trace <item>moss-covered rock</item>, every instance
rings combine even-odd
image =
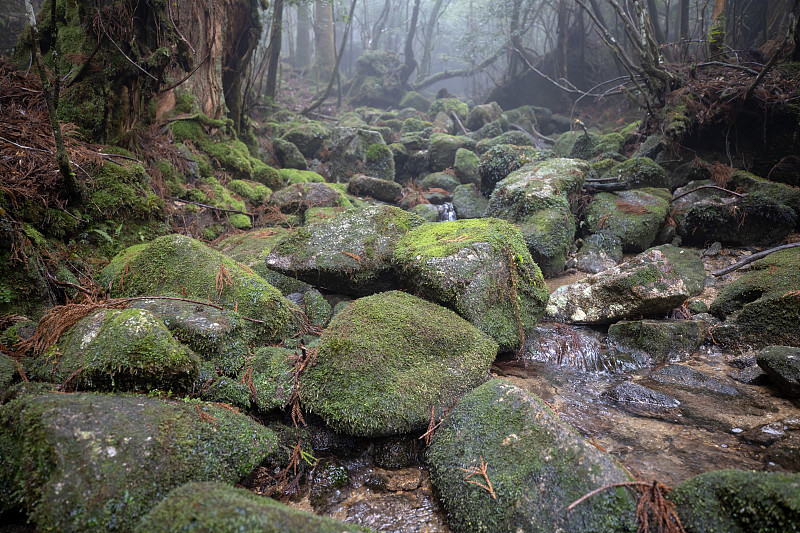
[[[393,262],[395,242],[403,235],[424,222],[421,218],[398,208],[387,206],[377,206],[356,210],[348,210],[334,217],[296,230],[278,243],[266,259],[267,266],[272,269],[333,291],[349,294],[362,295],[397,287],[397,280]]]
[[[181,235],[167,235],[146,244],[131,247],[118,254],[100,274],[99,279],[103,286],[111,286],[111,293],[115,296],[172,296],[213,301],[230,310],[235,310],[243,316],[263,321],[256,329],[264,340],[279,340],[291,333],[295,323],[291,311],[292,304],[281,296],[280,292],[259,276],[226,256],[207,247],[198,241]]]
[[[199,361],[194,353],[175,339],[160,319],[148,311],[140,309],[102,309],[82,319],[59,339],[55,347],[46,354],[36,357],[31,374],[41,380],[62,383],[69,379],[69,384],[77,389],[107,391],[147,391],[154,389],[188,392],[197,375]]]
[[[449,307],[496,341],[504,349],[517,349],[524,340],[524,332],[534,326],[541,315],[548,296],[539,267],[531,258],[519,231],[510,224],[498,219],[488,218],[426,224],[412,230],[400,239],[395,250],[396,261],[408,285],[412,290],[430,300]]]
[[[785,346],[770,346],[761,350],[757,356],[757,364],[767,373],[770,378],[771,382],[787,394],[793,397],[800,397],[800,348],[789,347]]]
[[[655,364],[663,364],[675,359],[682,359],[702,345],[706,337],[707,326],[705,322],[698,320],[643,320],[639,321],[621,321],[611,325],[608,332],[609,339],[619,351],[632,352],[641,359],[650,361]]]
[[[368,196],[377,200],[386,202],[395,203],[400,199],[402,192],[402,186],[398,183],[375,177],[367,176],[363,174],[357,174],[351,178],[348,184],[348,193],[359,196]]]
[[[556,141],[553,150],[561,157],[575,158],[587,160],[592,159],[606,153],[617,153],[621,152],[624,141],[623,136],[617,133],[601,134],[572,131],[561,134]],[[664,186],[662,185],[651,185],[654,186]]]
[[[385,436],[421,430],[429,423],[433,409],[437,418],[463,394],[484,380],[497,351],[497,344],[470,324],[451,311],[406,293],[391,291],[356,300],[335,316],[321,337],[315,364],[306,368],[300,379],[301,397],[306,408],[319,415],[334,429],[358,436]]]
[[[625,252],[641,252],[652,245],[666,219],[670,205],[671,195],[668,189],[659,189],[647,188],[613,193],[600,193],[595,196],[585,212],[585,220],[589,231],[593,233],[603,233],[619,240]]]
[[[453,136],[440,133],[436,133],[431,135],[429,148],[430,152],[430,169],[435,172],[443,171],[454,166],[457,151],[460,149],[466,149],[474,152],[476,146],[475,141],[467,137]]]
[[[371,530],[351,524],[344,524],[329,518],[316,516],[246,490],[217,483],[206,482],[186,484],[170,492],[164,500],[142,519],[135,530],[136,533],[169,533],[189,530],[201,533],[327,533],[366,532]]]
[[[502,380],[492,380],[464,396],[435,433],[427,454],[432,480],[448,513],[450,527],[456,532],[508,532],[525,531],[547,533],[556,531],[573,532],[599,531],[608,532],[635,532],[635,502],[630,493],[620,487],[601,492],[577,506],[568,514],[567,505],[593,490],[607,484],[630,481],[630,475],[614,458],[584,441],[575,430],[560,420],[542,400]],[[481,464],[485,465],[485,477],[479,473]]]
[[[272,193],[270,188],[260,183],[249,180],[231,180],[228,184],[228,189],[232,192],[242,197],[251,203],[257,206],[261,205],[267,201]]]
[[[282,138],[273,139],[273,145],[278,161],[283,168],[303,170],[307,170],[308,166],[304,156],[298,148],[291,142]]]
[[[324,123],[313,121],[298,123],[291,127],[281,138],[295,145],[305,158],[314,158],[319,150],[330,134],[330,131]]]
[[[325,181],[324,177],[315,172],[305,170],[291,169],[279,169],[279,173],[283,179],[289,186],[298,183],[324,183]]]
[[[132,531],[140,518],[165,497],[170,489],[190,481],[217,481],[231,484],[248,474],[277,449],[277,438],[273,432],[243,415],[211,404],[172,402],[141,396],[116,396],[86,393],[66,394],[47,393],[25,395],[0,407],[0,476],[3,485],[10,489],[10,498],[3,501],[3,509],[21,507],[40,531]]]
[[[461,184],[473,184],[477,187],[481,185],[480,166],[480,159],[477,154],[469,150],[460,147],[456,152],[454,163],[454,169],[455,175]]]
[[[317,207],[341,207],[348,208],[353,206],[342,191],[326,183],[296,183],[275,192],[270,199],[270,204],[278,207],[282,213],[289,214],[303,215],[308,208]]]
[[[615,166],[603,173],[602,177],[616,180],[628,184],[632,188],[641,188],[645,187],[656,188],[669,188],[670,181],[664,169],[654,161],[646,157],[633,157]]]
[[[582,244],[575,256],[575,266],[579,271],[595,274],[613,267],[623,259],[622,244],[618,238],[606,233],[596,233],[588,236],[584,239]]]
[[[568,196],[579,191],[590,169],[587,163],[578,160],[557,158],[529,164],[510,174],[496,185],[490,199],[485,216],[500,218],[519,225],[531,255],[547,277],[555,275],[563,270],[567,253],[575,236],[576,222],[571,212]]]
[[[531,136],[521,131],[515,130],[504,132],[496,136],[489,138],[485,138],[479,141],[476,146],[477,153],[483,155],[491,149],[497,146],[503,145],[526,146],[535,147],[535,142]]]
[[[789,346],[800,346],[800,331],[797,326],[800,320],[800,248],[793,248],[773,253],[751,264],[751,270],[724,287],[710,307],[710,313],[735,327],[729,338],[724,336],[719,340],[728,344],[750,344],[757,347],[779,344]]]
[[[477,187],[471,184],[460,185],[454,190],[452,203],[458,219],[471,219],[484,217],[485,212],[488,205],[488,199],[479,193]]]
[[[701,474],[680,484],[670,494],[670,498],[676,505],[677,512],[685,529],[690,533],[779,533],[797,530],[800,523],[800,475],[796,474],[773,472],[759,472],[732,470],[723,470]]]
[[[347,183],[352,176],[359,172],[363,172],[367,164],[368,155],[374,156],[375,169],[382,173],[380,177],[387,178],[390,166],[392,175],[389,179],[393,179],[394,166],[393,157],[379,132],[366,129],[338,127],[333,129],[330,138],[326,143],[326,147],[330,152],[330,167],[332,181],[339,183]],[[384,145],[385,149],[377,149],[372,145]],[[385,165],[385,169],[378,168]]]
[[[441,189],[450,193],[452,193],[460,184],[459,180],[454,175],[449,172],[433,172],[420,181],[419,185],[425,189]]]
[[[469,130],[478,130],[482,127],[500,118],[503,112],[497,102],[492,102],[490,103],[476,106],[470,111],[465,124]]]
[[[364,173],[370,176],[384,180],[391,181],[395,179],[395,172],[394,155],[391,149],[384,142],[371,144],[367,148],[365,154],[363,169]]]
[[[700,254],[693,250],[677,248],[669,244],[650,249],[615,267],[572,284],[560,287],[551,294],[546,310],[548,316],[558,321],[570,323],[600,324],[646,317],[660,317],[681,304],[689,297],[700,293],[704,287],[705,273]]]
[[[481,176],[481,193],[488,197],[494,189],[497,183],[513,172],[528,164],[554,157],[553,152],[545,150],[538,150],[533,147],[508,145],[499,145],[492,148],[481,157],[479,172]]]
[[[288,402],[292,394],[294,384],[292,359],[295,355],[295,351],[285,348],[268,346],[256,348],[252,356],[247,361],[238,378],[238,382],[242,383],[249,390],[251,402],[258,410],[265,412],[284,407]]]
[[[462,102],[456,98],[441,98],[433,101],[428,112],[430,117],[434,117],[440,113],[443,113],[449,116],[454,113],[458,116],[461,121],[466,120],[469,110],[467,104]]]
[[[17,371],[15,361],[10,357],[4,353],[0,353],[0,398],[2,398],[14,381],[17,375]]]
[[[427,113],[429,110],[431,105],[431,101],[415,91],[409,91],[404,95],[399,104],[400,108],[412,108],[423,113]]]

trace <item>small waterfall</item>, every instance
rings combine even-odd
[[[434,206],[437,208],[438,212],[437,222],[450,221],[455,221],[457,217],[453,206],[452,202],[447,202]]]

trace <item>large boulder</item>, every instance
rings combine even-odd
[[[576,431],[565,423],[539,398],[501,380],[492,380],[464,396],[435,433],[427,454],[431,477],[449,517],[449,524],[454,532],[512,532],[523,531],[549,533],[554,531],[573,532],[597,531],[608,532],[631,532],[635,530],[635,502],[630,493],[620,487],[603,491],[583,502],[568,513],[569,504],[593,490],[608,484],[630,481],[630,475],[612,456],[585,442]]]
[[[551,294],[546,310],[548,316],[560,322],[589,324],[607,324],[622,320],[629,320],[641,317],[661,317],[684,302],[688,298],[701,292],[704,285],[705,273],[702,261],[697,252],[668,245],[664,245],[650,249],[615,267],[588,277],[578,282],[560,287]]]
[[[140,309],[100,309],[81,320],[60,338],[56,345],[47,353],[37,357],[32,365],[32,375],[41,380],[62,383],[69,381],[70,387],[86,390],[147,391],[155,389],[188,392],[197,376],[199,360],[194,353],[175,339],[162,321],[151,312]]]
[[[164,500],[142,519],[135,529],[135,533],[171,533],[179,531],[226,533],[336,533],[367,532],[371,530],[351,524],[345,524],[326,517],[321,517],[296,509],[267,497],[261,496],[247,490],[212,482],[197,482],[186,484],[170,492]]]
[[[480,159],[479,173],[481,180],[480,186],[482,194],[489,197],[497,184],[514,171],[530,163],[554,157],[554,153],[546,150],[538,150],[533,146],[498,145],[488,150]]]
[[[403,235],[424,222],[422,218],[398,208],[387,206],[375,206],[357,210],[345,211],[337,216],[296,230],[278,243],[267,256],[266,263],[269,268],[327,289],[348,294],[364,295],[397,287],[397,276],[393,263],[395,242]]]
[[[367,196],[383,202],[395,203],[400,199],[402,192],[402,187],[399,183],[362,174],[357,174],[350,179],[348,186],[348,193],[358,196]]]
[[[569,195],[579,192],[590,169],[588,164],[579,160],[557,158],[529,164],[510,174],[496,185],[491,195],[485,216],[501,218],[519,226],[530,254],[546,276],[553,276],[563,271],[567,253],[575,237],[576,221],[571,211]]]
[[[445,169],[454,167],[457,153],[459,149],[464,149],[475,152],[475,141],[467,137],[454,136],[436,133],[431,136],[430,143],[430,169],[435,172],[444,171]]]
[[[595,158],[603,154],[613,154],[621,152],[624,141],[623,135],[617,133],[604,134],[592,133],[587,133],[575,131],[562,133],[557,139],[553,149],[560,157],[575,158],[587,160]]]
[[[476,187],[470,184],[460,185],[454,190],[452,204],[458,219],[471,219],[484,217],[485,212],[488,205],[488,199],[479,193]]]
[[[232,485],[277,451],[277,438],[273,432],[241,414],[212,404],[166,401],[144,396],[116,396],[87,393],[66,394],[47,393],[23,395],[0,408],[0,484],[10,491],[0,491],[3,497],[0,509],[22,508],[40,531],[130,532],[148,511],[163,499],[170,490],[188,481],[218,481]]]
[[[189,237],[178,235],[166,235],[146,244],[133,246],[117,254],[100,274],[99,281],[104,286],[110,287],[112,296],[119,297],[148,296],[168,296],[210,301],[230,310],[234,310],[243,316],[261,321],[257,328],[258,334],[266,340],[280,340],[292,332],[295,326],[295,320],[291,312],[292,304],[282,296],[280,292],[256,274],[222,254]]]
[[[586,209],[585,220],[590,233],[602,233],[618,240],[624,251],[637,253],[645,250],[652,245],[665,221],[670,205],[671,195],[668,189],[643,188],[615,193],[598,193]]]
[[[330,165],[331,175],[334,182],[347,183],[352,176],[362,171],[367,161],[371,149],[376,156],[382,155],[383,159],[379,159],[392,167],[392,175],[394,171],[394,164],[391,152],[386,145],[380,133],[371,130],[356,128],[337,127],[333,129],[329,142],[326,146],[330,152]],[[387,150],[380,150],[381,155],[372,145],[384,145]],[[393,161],[389,163],[387,157]],[[383,178],[386,176],[377,176]]]
[[[270,204],[278,207],[282,213],[292,215],[303,215],[308,209],[318,207],[331,207],[348,208],[353,206],[342,192],[328,184],[316,182],[303,182],[290,185],[273,193],[270,199]]]
[[[497,352],[497,343],[451,311],[406,293],[392,291],[377,294],[356,300],[334,317],[320,339],[315,364],[306,368],[300,378],[300,394],[306,408],[322,417],[333,429],[357,436],[375,437],[414,432],[426,427],[432,416],[438,417],[455,403],[459,397],[483,381]]]
[[[641,320],[637,321],[621,321],[610,326],[608,332],[608,339],[620,351],[633,353],[656,364],[663,364],[675,359],[682,359],[702,345],[705,339],[707,330],[707,324],[700,320]]]
[[[758,472],[734,470],[722,470],[701,474],[678,485],[670,494],[670,498],[676,505],[676,510],[687,533],[709,533],[714,532],[737,533],[781,533],[798,530],[800,522],[800,474],[776,472]]]
[[[495,102],[489,102],[491,103],[476,106],[470,111],[465,124],[468,129],[473,131],[478,130],[482,127],[500,118],[503,112],[499,105]]]
[[[399,240],[395,252],[396,260],[409,288],[417,294],[452,309],[479,329],[493,338],[505,349],[517,349],[524,340],[524,332],[534,326],[543,313],[548,294],[540,269],[531,258],[519,231],[510,224],[498,219],[487,218],[427,224],[417,227]]]
[[[330,134],[328,127],[324,123],[313,121],[307,121],[309,122],[299,123],[290,128],[280,139],[291,142],[301,153],[306,158],[314,158]]]
[[[665,170],[656,162],[646,157],[633,157],[623,162],[612,166],[612,168],[603,173],[602,177],[612,179],[627,184],[632,188],[669,188],[670,182]]]
[[[752,263],[750,271],[723,287],[710,307],[710,313],[719,318],[727,321],[714,331],[715,339],[723,345],[747,344],[757,347],[777,344],[800,347],[800,268],[800,246],[773,253]],[[722,334],[717,336],[717,329]]]

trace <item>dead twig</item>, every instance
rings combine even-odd
[[[471,467],[467,469],[463,468],[460,469],[468,474],[463,480],[468,483],[477,485],[487,491],[491,495],[493,499],[498,500],[487,474],[488,465],[481,455],[480,460],[480,464],[476,467]],[[486,483],[480,483],[482,482],[468,479],[474,475],[481,475],[484,479]]]
[[[712,275],[716,277],[723,275],[736,270],[754,261],[762,258],[774,252],[792,248],[800,246],[800,242],[796,242],[776,247],[753,254],[728,267],[711,272]]]
[[[714,185],[704,185],[681,194],[673,198],[669,203],[672,203],[683,197],[703,189],[714,189],[739,197],[743,197],[747,195],[733,191]]]

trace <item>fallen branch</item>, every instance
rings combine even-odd
[[[681,194],[673,198],[669,203],[672,203],[683,197],[703,189],[714,189],[719,190],[724,192],[738,197],[743,197],[747,195],[726,189],[725,188],[713,185],[704,185],[691,190]]]
[[[774,252],[792,248],[800,246],[800,242],[796,242],[776,247],[753,254],[728,267],[711,272],[712,275],[716,277],[723,275],[736,270],[752,262],[762,258]]]
[[[464,126],[462,122],[458,116],[455,112],[451,112],[451,115],[460,128],[465,136],[468,132]]]

